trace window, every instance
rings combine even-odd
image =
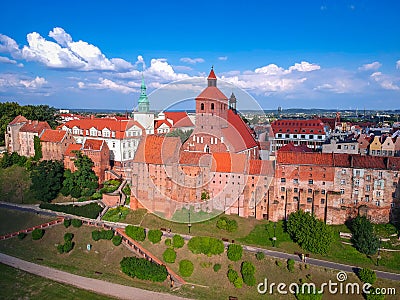
[[[377,201],[375,202],[376,206],[380,206],[380,201]]]
[[[345,180],[343,179],[341,179],[340,184],[343,185],[345,184]]]
[[[369,195],[365,195],[365,201],[368,202],[369,202]]]
[[[367,181],[370,181],[371,179],[371,175],[367,175],[366,178]]]
[[[293,201],[296,202],[300,201],[299,200],[299,199],[296,195],[294,198],[293,196]]]
[[[371,186],[370,185],[366,185],[366,191],[370,191]]]
[[[309,139],[314,139],[314,135],[309,135]]]
[[[359,191],[358,190],[354,190],[354,194],[357,195],[359,194]]]
[[[325,204],[325,199],[321,198],[320,202],[321,204]]]
[[[344,194],[345,193],[344,189],[340,189],[340,194]]]
[[[214,103],[211,103],[211,110],[214,110]]]
[[[343,204],[344,204],[344,199],[342,199],[344,198],[340,199],[340,203]]]
[[[342,169],[341,173],[344,174],[346,174],[346,169]]]
[[[201,103],[201,108],[199,109],[204,110],[204,103]]]
[[[356,179],[354,183],[356,185],[354,186],[359,186],[359,179]]]
[[[285,191],[285,187],[281,187],[281,192],[284,192]]]
[[[360,170],[356,170],[355,172],[356,176],[360,176]]]
[[[115,148],[115,142],[113,142],[112,145],[113,148]]]
[[[311,203],[312,202],[312,198],[310,197],[308,197],[307,200],[308,203]]]
[[[378,176],[380,178],[382,178],[383,173],[381,172],[383,171],[379,171]]]
[[[308,184],[312,185],[313,184],[313,180],[311,179],[309,179],[308,182]]]
[[[321,189],[321,194],[324,195],[325,195],[326,191],[323,189],[322,191]]]
[[[301,138],[304,139],[305,139],[305,135],[301,135]]]
[[[281,183],[285,183],[286,182],[286,178],[281,178]]]
[[[308,189],[308,193],[311,194],[312,193],[312,189]]]
[[[294,180],[293,178],[293,183],[296,184],[300,183],[299,182],[297,178],[295,178]]]
[[[294,192],[297,193],[298,193],[298,188],[294,188]]]

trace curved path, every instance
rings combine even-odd
[[[0,253],[0,263],[2,263],[18,269],[43,277],[59,282],[75,286],[82,289],[93,291],[93,292],[110,296],[121,299],[125,299],[146,300],[150,299],[181,300],[187,299],[172,295],[160,293],[122,285],[96,279],[79,276],[45,266],[40,265],[25,261],[15,257]]]

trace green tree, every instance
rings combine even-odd
[[[131,277],[140,279],[145,280],[150,280],[156,282],[163,282],[167,277],[168,273],[165,265],[159,265],[153,262],[151,262],[143,258],[129,257],[125,257],[120,261],[121,270],[126,274]]]
[[[33,158],[35,161],[39,161],[42,157],[42,149],[40,141],[40,138],[38,136],[34,136],[34,146],[35,154]]]
[[[174,129],[174,130],[166,134],[168,135],[165,136],[172,137],[179,137],[181,140],[182,144],[190,137],[193,131],[193,130],[184,131],[180,129]]]
[[[144,228],[139,226],[128,225],[125,229],[125,232],[128,236],[137,241],[144,241],[146,237],[146,233]]]
[[[56,198],[62,187],[64,168],[62,162],[58,161],[41,161],[32,167],[30,175],[32,182],[30,189],[33,194],[35,198],[41,200],[45,202],[49,202],[55,198]]]
[[[323,222],[317,219],[312,215],[308,212],[306,213],[300,210],[291,214],[290,213],[287,223],[287,230],[291,237],[293,241],[297,242],[302,248],[309,251],[314,253],[325,254],[329,249],[334,239],[333,231],[332,228],[327,225]]]
[[[375,283],[376,279],[377,279],[375,271],[372,270],[367,268],[362,268],[364,269],[359,270],[357,275],[362,282],[366,283],[370,283],[371,285]]]
[[[184,246],[185,242],[182,236],[181,236],[177,234],[173,236],[172,240],[172,244],[174,248],[182,248]]]
[[[156,229],[154,230],[149,230],[148,235],[148,240],[154,244],[159,243],[163,234],[161,230]]]
[[[184,277],[190,277],[192,274],[194,270],[194,266],[192,262],[189,260],[181,260],[179,264],[179,273]]]
[[[168,263],[174,263],[176,259],[176,253],[173,249],[169,248],[168,248],[164,251],[163,256],[163,260]]]
[[[379,245],[379,238],[375,235],[374,231],[373,226],[369,220],[364,216],[358,216],[352,220],[351,225],[352,237],[352,241],[356,249],[360,252],[368,255],[372,255],[376,253],[378,249]]]
[[[33,230],[32,233],[32,239],[34,240],[38,240],[42,238],[45,232],[43,229],[39,229],[37,228]]]
[[[228,247],[227,252],[227,256],[229,260],[233,261],[237,261],[241,259],[242,258],[243,250],[242,246],[237,244],[230,244]]]
[[[241,265],[241,272],[244,283],[249,286],[253,286],[256,284],[256,280],[254,275],[256,270],[254,265],[251,262],[247,261],[243,261]]]
[[[92,169],[94,165],[93,161],[87,156],[77,151],[76,158],[73,164],[78,168],[73,174],[74,186],[79,187],[81,191],[81,195],[85,196],[89,196],[93,194],[96,190],[98,186],[98,178],[95,173]]]

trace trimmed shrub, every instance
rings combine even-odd
[[[65,233],[64,236],[64,240],[65,242],[69,241],[73,241],[72,240],[74,236],[74,234],[72,233]]]
[[[287,269],[291,272],[295,271],[294,270],[294,267],[295,263],[294,259],[288,259],[287,262]]]
[[[228,259],[232,261],[237,261],[241,259],[242,258],[243,250],[241,245],[235,244],[231,244],[228,246],[227,253]]]
[[[21,240],[25,238],[27,234],[22,232],[21,231],[18,235],[18,239]]]
[[[114,234],[113,230],[109,229],[111,230],[100,230],[102,231],[96,230],[92,231],[92,239],[96,241],[101,240],[99,239],[111,240],[113,238]]]
[[[151,262],[143,258],[131,257],[125,257],[120,261],[121,270],[126,274],[131,277],[140,279],[145,280],[150,280],[156,282],[162,282],[166,279],[168,274],[165,265],[159,265],[153,262]]]
[[[112,241],[115,246],[119,246],[122,242],[122,236],[115,235],[112,239]]]
[[[192,238],[191,238],[188,243],[188,247],[191,252],[195,254],[199,254],[202,253],[208,255],[208,256],[220,254],[224,252],[224,245],[222,241],[218,239],[210,237],[203,237],[197,236]]]
[[[237,271],[233,270],[234,269],[229,268],[227,274],[228,279],[231,283],[235,283],[233,282],[239,277]]]
[[[113,240],[112,239],[114,235],[114,234],[113,230],[109,229],[111,230],[102,230],[103,235],[103,239],[109,240]]]
[[[194,266],[192,262],[189,260],[181,260],[179,264],[179,273],[184,277],[190,277],[192,274],[194,270]]]
[[[62,254],[63,252],[64,254],[64,245],[63,244],[59,244],[58,246],[57,244],[57,249],[58,253]]]
[[[95,241],[97,241],[101,239],[101,235],[100,231],[96,230],[95,230],[93,231],[92,232],[92,239]]]
[[[275,263],[278,267],[281,267],[282,266],[282,262],[280,260],[276,260]]]
[[[71,205],[66,205],[47,203],[44,202],[39,205],[40,208],[54,211],[63,212],[65,213],[79,216],[94,219],[96,219],[99,214],[103,209],[100,205],[96,203],[92,203],[84,205],[79,206],[70,204]]]
[[[71,224],[71,220],[69,219],[64,219],[63,225],[64,223],[65,228],[68,228]]]
[[[214,264],[213,268],[214,272],[218,272],[221,268],[221,264],[217,263],[218,264]]]
[[[184,246],[185,242],[183,237],[177,234],[175,235],[174,235],[172,239],[172,243],[174,248],[182,248]]]
[[[257,252],[256,255],[256,259],[258,260],[262,260],[266,257],[265,256],[264,252]]]
[[[33,230],[32,233],[32,239],[34,240],[38,240],[42,238],[45,232],[43,229],[39,229],[37,228]]]
[[[245,261],[241,263],[241,272],[243,279],[244,283],[249,286],[253,286],[256,284],[256,280],[254,275],[255,271],[255,267],[251,262]]]
[[[163,260],[168,263],[174,263],[176,259],[176,253],[173,249],[169,248],[168,248],[164,251],[163,256]]]
[[[228,232],[232,232],[237,230],[238,226],[237,221],[235,220],[230,219],[224,216],[219,218],[216,224],[217,228],[224,230],[227,230]]]
[[[238,276],[234,281],[233,283],[236,288],[242,288],[243,285],[243,281],[242,277]]]
[[[154,244],[159,243],[163,234],[161,230],[156,229],[154,230],[149,230],[148,235],[148,240]]]
[[[146,233],[144,228],[139,226],[128,225],[125,229],[125,232],[128,236],[137,241],[144,241],[146,237]]]
[[[371,285],[374,284],[377,278],[375,273],[373,270],[366,268],[359,270],[358,274],[357,274],[360,280],[365,283],[370,283]]]
[[[165,241],[165,245],[168,247],[172,247],[172,240],[169,238],[168,237]]]
[[[63,246],[64,253],[66,253],[70,252],[73,248],[75,244],[74,242],[70,241],[66,241],[64,245]]]
[[[78,219],[72,219],[71,223],[73,227],[74,227],[78,228],[82,226],[82,220]]]

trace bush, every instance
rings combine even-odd
[[[68,228],[71,224],[71,220],[69,219],[64,219],[63,225],[64,223],[65,228]]]
[[[369,294],[365,294],[365,299],[368,300],[384,300],[385,298],[386,297],[382,294],[378,294],[376,293],[376,289],[375,287],[371,287],[369,290]]]
[[[33,230],[32,233],[32,239],[34,240],[38,240],[42,238],[45,232],[43,229],[39,229],[37,228]]]
[[[237,261],[241,259],[242,257],[243,250],[241,245],[235,244],[231,244],[228,246],[227,253],[228,259],[232,261]]]
[[[62,254],[63,252],[64,254],[64,245],[63,244],[59,244],[58,246],[57,244],[57,249],[58,253]]]
[[[281,267],[282,266],[282,262],[280,260],[276,260],[275,263],[278,267]]]
[[[74,234],[72,233],[65,233],[64,236],[64,240],[65,242],[69,241],[73,241],[72,240],[74,236]]]
[[[363,282],[366,283],[374,284],[377,278],[375,273],[373,270],[366,268],[359,270],[358,275],[359,279]]]
[[[315,294],[310,291],[308,291],[308,287],[304,287],[304,291],[302,291],[302,286],[299,286],[299,292],[295,294],[296,299],[299,300],[321,300],[323,296],[322,292],[320,295],[317,291]]]
[[[128,225],[125,229],[125,232],[128,236],[137,241],[144,241],[146,237],[146,233],[144,228],[139,226]]]
[[[115,235],[112,239],[112,241],[115,246],[119,246],[122,242],[122,236]]]
[[[208,256],[220,254],[224,252],[224,245],[222,241],[218,239],[210,237],[203,237],[197,236],[192,238],[191,238],[188,243],[188,247],[191,252],[195,254],[199,254],[202,253],[208,255]]]
[[[173,247],[176,248],[181,248],[183,247],[185,242],[182,236],[178,235],[174,235],[172,241]]]
[[[194,270],[194,266],[192,262],[189,260],[181,260],[179,264],[179,273],[184,277],[190,277],[192,274]]]
[[[256,280],[254,275],[255,273],[255,267],[251,262],[245,261],[241,263],[241,272],[243,279],[244,283],[249,286],[253,286],[256,284]]]
[[[229,267],[227,274],[228,279],[231,283],[235,283],[233,282],[239,277],[237,272],[234,270],[230,268]]]
[[[163,256],[163,260],[168,263],[174,263],[176,259],[176,253],[173,249],[169,248],[168,248],[164,251]]]
[[[262,260],[266,257],[265,256],[264,252],[257,252],[256,255],[256,259],[258,260]]]
[[[100,231],[96,230],[95,230],[93,231],[92,232],[92,239],[95,241],[97,241],[101,239],[101,235]]]
[[[232,232],[237,230],[238,226],[237,221],[235,220],[230,219],[224,216],[219,218],[216,224],[217,228],[224,230],[227,230],[228,232]]]
[[[71,241],[66,241],[64,245],[63,244],[63,249],[64,253],[66,253],[70,252],[73,248],[75,243]]]
[[[293,241],[297,242],[302,248],[307,250],[313,253],[326,254],[330,247],[334,239],[333,231],[331,227],[330,227],[320,220],[316,219],[313,215],[300,210],[291,214],[290,213],[287,223],[287,230],[291,237]]]
[[[27,234],[22,232],[21,231],[18,235],[18,239],[21,240],[25,238]]]
[[[294,270],[294,267],[295,263],[294,259],[288,259],[287,262],[287,269],[291,272],[295,271]]]
[[[154,230],[149,230],[148,235],[148,240],[154,244],[159,243],[163,234],[161,230],[156,229]]]
[[[93,200],[103,199],[102,198],[102,194],[100,192],[96,192],[92,194],[90,198]]]
[[[95,241],[97,241],[101,239],[110,240],[113,238],[114,234],[113,230],[109,229],[111,230],[100,230],[102,231],[96,230],[92,231],[92,239]]]
[[[221,268],[221,264],[217,263],[218,264],[214,264],[213,268],[214,272],[218,272]]]
[[[151,262],[143,258],[129,257],[125,257],[120,261],[121,270],[126,274],[131,277],[140,279],[145,280],[150,280],[156,282],[162,282],[166,279],[168,274],[165,265],[159,265],[153,262]]]
[[[165,241],[165,245],[168,247],[172,247],[172,240],[169,238],[168,237]]]
[[[73,227],[74,227],[78,228],[82,226],[82,220],[78,219],[72,219],[71,223]]]
[[[234,281],[233,283],[236,288],[242,288],[243,285],[243,281],[242,277],[238,276]]]
[[[100,205],[96,203],[92,203],[80,206],[76,205],[68,204],[70,205],[59,205],[61,204],[44,203],[44,202],[39,205],[40,208],[45,209],[56,211],[88,218],[95,219],[97,218],[99,214],[103,209]]]

